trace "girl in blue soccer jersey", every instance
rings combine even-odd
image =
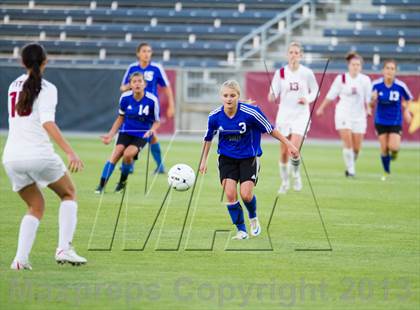
[[[151,60],[152,54],[152,47],[147,43],[140,43],[137,48],[136,53],[138,61],[131,64],[127,69],[122,81],[120,89],[123,92],[130,90],[129,76],[134,72],[142,72],[147,83],[146,90],[158,97],[158,86],[161,87],[165,95],[168,99],[167,117],[171,119],[174,115],[174,98],[171,86],[162,65]],[[162,160],[160,145],[156,135],[154,135],[151,140],[150,145],[151,149],[151,153],[157,165],[155,173],[164,174],[164,166]]]
[[[403,114],[406,121],[410,123],[411,119],[411,115],[408,109],[410,102],[413,98],[410,91],[405,83],[395,78],[397,67],[395,60],[388,60],[384,62],[383,73],[383,77],[376,80],[372,83],[373,91],[371,104],[372,108],[377,102],[375,117],[375,127],[380,144],[381,152],[381,159],[384,171],[382,179],[384,182],[390,173],[390,161],[396,159],[400,146],[402,127],[402,122]],[[403,107],[404,112],[401,111]]]
[[[117,132],[119,132],[118,138],[115,146],[110,158],[106,163],[103,169],[99,184],[95,192],[99,194],[103,192],[104,188],[120,158],[124,158],[121,168],[121,176],[115,191],[118,192],[124,189],[129,174],[133,172],[134,158],[147,143],[154,134],[159,126],[159,105],[156,96],[150,93],[145,91],[146,83],[143,75],[139,72],[134,72],[130,77],[130,86],[131,90],[122,94],[119,105],[119,114],[112,127],[108,133],[101,137],[104,144],[109,144]]]
[[[299,157],[299,152],[296,147],[273,127],[259,108],[239,101],[240,89],[238,82],[230,80],[223,83],[220,92],[223,105],[210,113],[208,119],[208,128],[204,138],[203,153],[200,165],[200,172],[204,174],[207,169],[207,161],[212,139],[217,132],[219,132],[218,152],[219,156],[218,163],[220,180],[226,194],[228,210],[233,223],[239,229],[233,239],[249,239],[244,220],[243,210],[237,196],[237,183],[240,182],[240,195],[248,211],[250,222],[250,232],[253,237],[260,234],[261,230],[256,211],[256,198],[252,191],[257,181],[259,168],[259,158],[262,154],[260,143],[262,133],[268,133],[286,145],[291,156],[295,158]]]

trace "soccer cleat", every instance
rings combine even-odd
[[[104,191],[104,187],[100,186],[102,185],[97,185],[99,186],[95,189],[94,193],[97,194],[102,194]]]
[[[122,192],[125,188],[126,186],[126,182],[118,182],[115,189],[115,192],[118,193]]]
[[[381,178],[381,181],[386,181],[390,174],[388,173],[384,173]]]
[[[154,171],[154,174],[165,174],[165,170],[163,165],[158,166]]]
[[[249,239],[249,236],[247,232],[240,230],[239,229],[237,233],[233,238],[232,236],[232,240],[240,240]]]
[[[345,174],[345,176],[348,178],[354,178],[355,176],[355,174],[349,173],[346,169]]]
[[[86,258],[80,256],[75,252],[74,248],[70,246],[68,250],[57,249],[55,256],[55,259],[58,264],[63,264],[68,263],[74,266],[77,266],[86,264],[87,262]]]
[[[293,187],[294,191],[301,191],[302,189],[302,182],[300,174],[299,176],[298,176],[294,178],[294,182]]]
[[[32,267],[29,262],[20,262],[16,260],[15,259],[12,263],[10,268],[14,270],[32,270]]]
[[[278,191],[278,194],[286,194],[287,192],[290,188],[290,184],[287,180],[286,182],[283,181]]]
[[[259,221],[257,217],[250,219],[250,232],[252,236],[257,236],[261,233],[261,229]]]

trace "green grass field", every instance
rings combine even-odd
[[[233,227],[222,203],[216,167],[216,155],[213,147],[207,176],[199,178],[190,204],[191,190],[183,193],[171,191],[162,206],[168,188],[165,176],[148,176],[148,192],[145,196],[145,180],[146,152],[142,155],[130,180],[124,202],[120,210],[121,195],[111,193],[120,173],[117,169],[103,198],[93,194],[103,165],[112,148],[101,145],[99,139],[70,139],[73,145],[85,163],[85,171],[73,176],[78,189],[79,210],[78,223],[74,244],[80,254],[89,259],[86,267],[58,266],[54,260],[58,231],[58,199],[49,191],[44,191],[48,205],[31,254],[32,271],[15,272],[8,269],[16,251],[18,228],[26,207],[12,190],[2,167],[0,171],[0,309],[68,309],[77,307],[95,309],[284,309],[420,309],[420,148],[403,148],[397,161],[392,163],[392,177],[386,182],[380,182],[381,170],[377,148],[365,147],[357,164],[358,174],[355,180],[344,179],[340,146],[304,145],[303,156],[332,246],[332,251],[296,251],[296,249],[325,249],[329,246],[305,175],[302,193],[291,192],[279,198],[273,211],[279,181],[277,161],[278,145],[265,144],[260,178],[256,191],[259,215],[264,231],[258,238],[235,242],[230,240]],[[198,141],[162,143],[163,151],[169,150],[165,166],[183,162],[197,168],[202,142]],[[0,137],[0,146],[4,146],[4,137]],[[219,231],[213,244],[214,231]]]

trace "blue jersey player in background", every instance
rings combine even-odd
[[[220,180],[226,194],[227,206],[232,221],[236,226],[238,230],[233,239],[249,239],[244,220],[243,210],[237,196],[237,183],[240,182],[240,195],[244,204],[247,208],[250,221],[250,232],[253,237],[260,234],[261,230],[256,211],[256,196],[252,193],[258,178],[259,166],[259,157],[263,154],[260,145],[262,133],[267,133],[279,140],[287,146],[290,154],[293,158],[299,158],[299,152],[288,139],[281,135],[279,131],[273,127],[258,107],[252,105],[239,102],[240,90],[238,82],[230,80],[223,83],[220,92],[223,105],[209,114],[208,121],[208,128],[204,138],[203,153],[200,164],[200,172],[204,174],[207,169],[207,161],[212,139],[218,131],[219,135],[218,152],[219,156],[218,163]]]
[[[371,106],[377,103],[375,118],[375,127],[380,144],[381,152],[381,159],[384,171],[382,179],[385,181],[390,172],[390,161],[396,159],[400,146],[403,116],[409,124],[411,121],[411,115],[408,109],[409,103],[413,98],[408,88],[405,83],[395,78],[396,75],[397,65],[394,60],[388,60],[384,62],[383,77],[376,80],[372,83],[373,91]],[[404,114],[402,111],[404,108]]]
[[[99,184],[95,192],[99,194],[103,192],[106,184],[112,174],[116,164],[121,157],[123,158],[121,169],[121,176],[115,191],[118,192],[124,189],[129,174],[133,172],[134,159],[140,151],[154,135],[159,125],[159,105],[156,96],[146,91],[145,92],[146,82],[143,76],[140,72],[134,72],[130,77],[130,90],[121,95],[119,106],[119,114],[112,127],[106,135],[102,136],[102,140],[104,144],[109,144],[117,132],[119,132],[118,138],[115,146],[110,158],[106,163],[103,169]]]
[[[152,47],[147,43],[140,43],[137,48],[136,53],[138,61],[130,65],[126,71],[123,78],[120,90],[124,92],[130,89],[129,78],[133,72],[142,72],[147,83],[146,91],[151,93],[158,97],[158,87],[162,87],[164,93],[168,99],[167,117],[171,119],[174,115],[174,99],[172,90],[168,79],[162,66],[158,63],[151,61],[152,53]],[[155,173],[164,173],[164,166],[162,160],[160,145],[156,135],[153,135],[151,142],[151,152],[153,157],[156,162],[157,166]]]

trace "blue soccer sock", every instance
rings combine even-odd
[[[255,194],[250,202],[243,201],[248,211],[249,218],[252,219],[257,217],[256,210],[257,206],[257,202]]]
[[[391,157],[388,153],[387,155],[381,155],[381,159],[384,171],[389,174],[390,174],[390,165]]]
[[[101,177],[100,184],[101,187],[104,187],[111,176],[114,170],[115,166],[115,164],[114,164],[109,161],[108,160],[104,166]]]
[[[128,177],[129,174],[133,173],[134,169],[134,163],[132,163],[128,164],[123,162],[121,166],[121,172],[120,183],[122,183],[126,181]]]
[[[157,170],[162,172],[164,171],[164,167],[162,161],[160,143],[150,144],[152,155],[157,165]]]
[[[242,208],[238,200],[236,203],[230,204],[227,205],[228,210],[233,223],[234,224],[236,225],[237,229],[246,232],[246,227],[244,221],[244,217]]]

